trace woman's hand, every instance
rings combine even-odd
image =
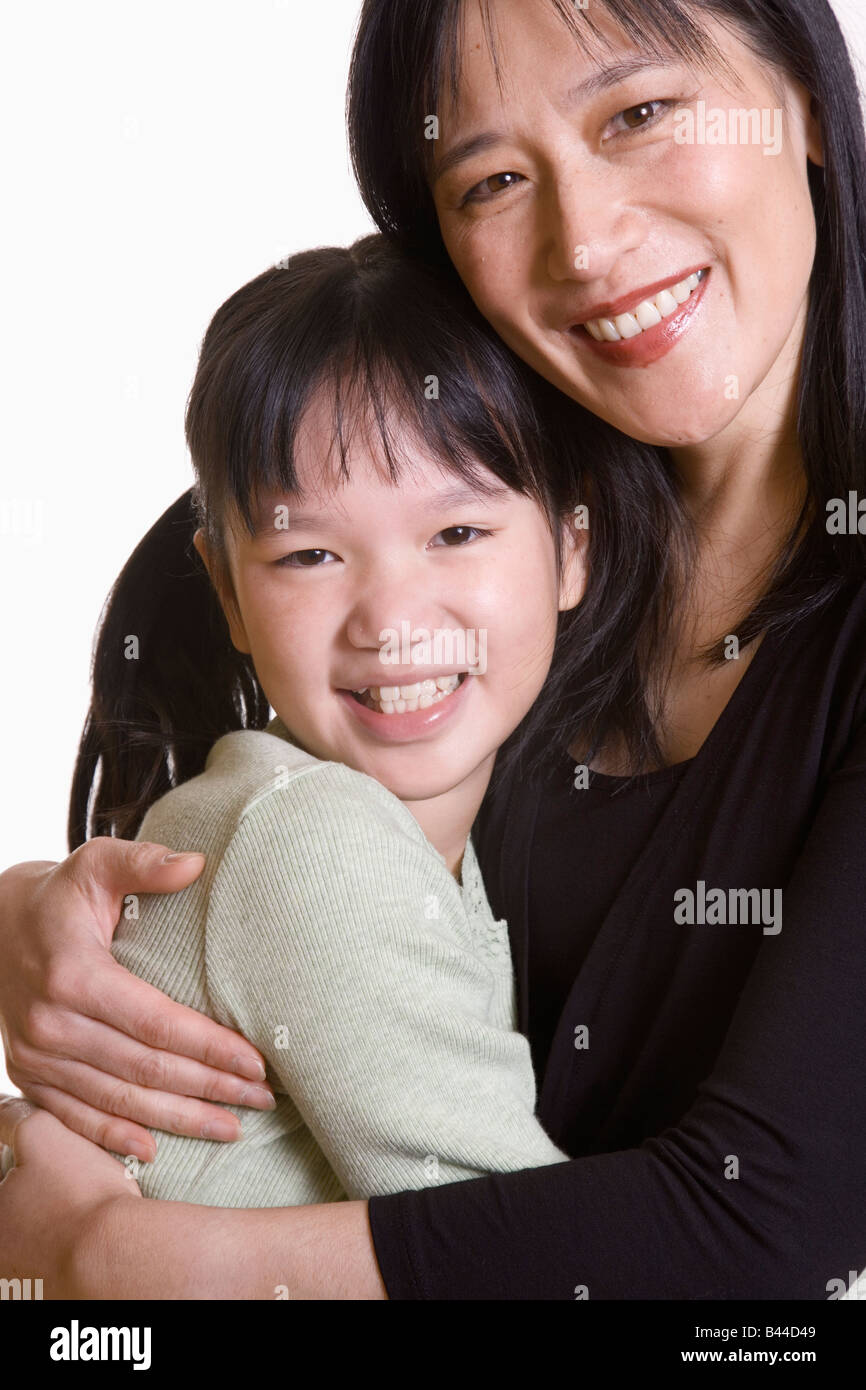
[[[260,1054],[240,1035],[175,1002],[116,963],[110,953],[110,945],[127,893],[180,891],[197,877],[205,863],[202,855],[171,856],[165,846],[100,837],[86,843],[61,863],[19,864],[0,875],[0,1023],[10,1079],[23,1093],[80,1135],[114,1151],[151,1161],[157,1152],[154,1139],[142,1125],[190,1136],[231,1140],[241,1136],[237,1118],[207,1100],[267,1109],[272,1103]]]
[[[81,1287],[76,1271],[82,1266],[82,1252],[88,1249],[109,1205],[142,1201],[141,1195],[131,1170],[63,1125],[52,1116],[17,1097],[0,1097],[0,1156],[4,1144],[11,1148],[15,1163],[0,1184],[0,1269],[6,1279],[42,1279],[42,1296],[47,1299],[88,1297],[87,1290]]]
[[[0,1158],[5,1144],[13,1148],[15,1165],[0,1183],[0,1271],[5,1279],[42,1279],[45,1299],[197,1299],[232,1300],[317,1299],[380,1300],[388,1298],[372,1244],[367,1203],[358,1201],[284,1208],[230,1209],[142,1199],[132,1170],[24,1100],[0,1096]]]

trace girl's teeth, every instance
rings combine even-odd
[[[358,694],[366,693],[366,698],[363,702],[369,708],[385,714],[415,712],[419,709],[426,709],[450,695],[460,683],[460,678],[455,675],[430,679],[404,686],[371,687],[365,692],[354,692]]]
[[[691,275],[677,285],[662,291],[652,300],[643,301],[633,312],[617,315],[614,319],[606,318],[589,321],[583,326],[596,341],[616,342],[630,339],[653,327],[672,314],[686,301],[705,277],[706,272],[702,271]]]

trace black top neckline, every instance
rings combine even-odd
[[[682,777],[692,767],[704,759],[712,757],[717,745],[726,741],[728,727],[732,720],[739,718],[741,708],[752,698],[752,692],[759,683],[756,668],[763,668],[767,650],[775,646],[775,633],[765,633],[746,671],[729,698],[696,754],[689,758],[647,772],[622,775],[610,775],[589,770],[590,788],[619,793],[627,790],[645,788]],[[565,749],[564,754],[574,766],[574,760]]]

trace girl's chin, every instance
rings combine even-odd
[[[447,796],[464,783],[472,771],[472,767],[452,769],[446,774],[434,767],[427,769],[420,768],[397,771],[367,767],[360,769],[372,777],[403,803],[423,803]]]

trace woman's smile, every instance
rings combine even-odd
[[[622,309],[616,305],[567,330],[579,343],[613,365],[625,367],[645,367],[663,357],[676,346],[693,322],[698,308],[704,299],[710,272],[704,268],[688,274],[676,282],[668,281],[641,294],[636,304],[634,295],[628,297],[631,309]]]
[[[720,62],[701,65],[675,53],[642,54],[603,12],[597,18],[606,51],[590,55],[565,29],[551,6],[490,0],[496,38],[496,61],[478,6],[466,6],[458,93],[442,100],[441,137],[430,181],[445,248],[478,307],[516,353],[578,403],[633,438],[668,447],[741,440],[754,434],[757,389],[779,387],[780,411],[793,409],[790,385],[802,337],[817,234],[806,169],[823,158],[819,127],[804,87],[767,68],[732,30],[707,19]],[[746,122],[742,142],[715,143],[703,135],[683,139],[684,121],[701,103],[725,113],[739,108],[778,113],[779,147],[771,159]]]

